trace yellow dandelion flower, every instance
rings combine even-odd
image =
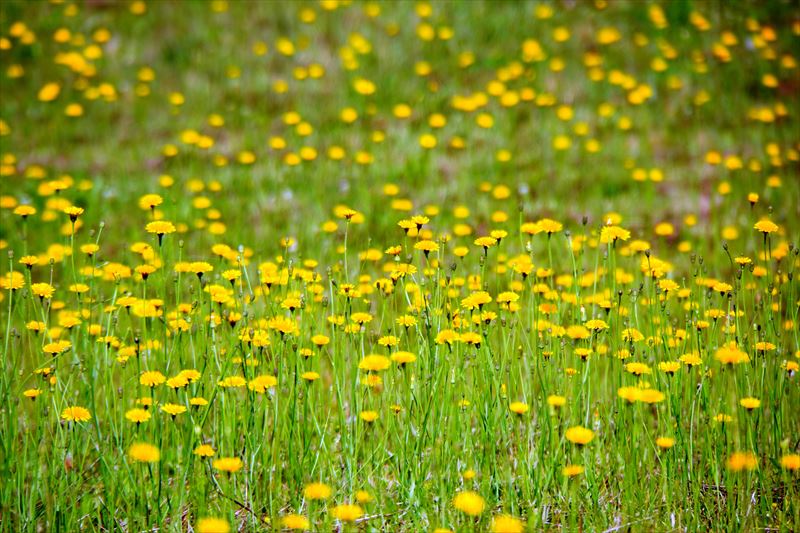
[[[580,426],[575,426],[567,429],[565,435],[566,439],[574,444],[583,445],[587,444],[593,440],[595,435],[593,431],[587,428]]]
[[[477,516],[483,513],[486,506],[484,498],[475,492],[471,491],[464,491],[459,493],[453,498],[452,505],[458,510],[470,516]]]
[[[133,443],[128,450],[128,455],[131,460],[135,462],[143,462],[150,463],[159,462],[161,455],[159,450],[156,446],[146,443]]]
[[[74,422],[84,422],[89,421],[92,417],[91,413],[86,408],[78,406],[74,406],[72,407],[68,407],[63,410],[60,417],[64,420]]]

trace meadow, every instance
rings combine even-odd
[[[794,531],[800,530],[800,289],[796,275],[800,264],[800,4],[794,1],[653,0],[499,1],[4,0],[0,10],[0,532],[177,531],[207,533],[237,531],[521,532],[526,531]]]

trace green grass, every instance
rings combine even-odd
[[[798,118],[800,11],[793,2],[433,2],[120,2],[50,3],[13,1],[0,4],[0,246],[9,255],[1,261],[0,531],[215,531],[203,518],[219,518],[234,531],[282,530],[305,516],[310,530],[418,531],[611,530],[796,530],[800,521],[798,474],[798,252],[800,181]],[[369,369],[365,356],[413,353],[414,362]],[[152,221],[170,221],[176,229],[160,237],[146,229]],[[331,496],[315,500],[306,489],[312,481],[327,484]],[[240,458],[243,467],[229,474],[215,459]],[[592,430],[589,443],[571,442],[576,425]],[[88,409],[88,421],[69,421],[65,408]],[[619,241],[600,239],[607,226],[623,229]],[[146,386],[148,370],[173,381]],[[55,98],[41,98],[47,83],[59,84]],[[194,453],[202,443],[216,451],[210,459]],[[485,248],[474,240],[491,234],[500,240]],[[141,200],[150,193],[163,201],[152,209]],[[66,116],[68,104],[81,104],[81,116]],[[374,93],[359,91],[359,79],[373,82]],[[154,445],[158,458],[135,444]],[[83,208],[71,223],[68,207]],[[41,282],[55,290],[40,298]]]

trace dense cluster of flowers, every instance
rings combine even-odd
[[[163,60],[137,64],[135,79],[125,76],[142,29],[176,14],[169,5],[136,1],[106,12],[68,2],[3,8],[0,24],[3,91],[17,95],[0,106],[1,249],[8,253],[0,275],[2,346],[2,509],[13,509],[10,528],[169,528],[207,532],[252,529],[490,530],[497,533],[554,527],[595,529],[648,516],[649,528],[789,528],[798,523],[799,295],[797,279],[800,181],[796,52],[800,18],[778,24],[754,16],[722,21],[699,11],[676,14],[670,2],[626,6],[466,3],[464,20],[439,3],[354,3],[331,0],[281,7],[291,34],[263,40],[255,27],[219,39],[248,53],[207,58],[166,43]],[[137,149],[124,132],[104,133],[126,150],[151,150],[113,163],[107,140],[74,137],[104,121],[144,121]],[[185,7],[208,24],[248,17],[235,2],[215,1]],[[208,107],[198,86],[207,74],[221,88]],[[740,130],[712,117],[735,112],[745,121]],[[137,166],[141,180],[104,177]],[[606,11],[631,15],[624,24]]]

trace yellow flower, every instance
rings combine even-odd
[[[41,390],[37,388],[32,388],[24,391],[23,394],[26,397],[32,399],[30,400],[35,400],[38,396],[42,394]]]
[[[161,411],[166,413],[170,415],[174,418],[179,414],[185,413],[187,409],[185,406],[171,403],[167,403],[160,407]]]
[[[668,279],[661,279],[658,284],[660,289],[666,292],[673,292],[679,289],[680,287],[675,281]]]
[[[673,374],[679,370],[681,366],[680,362],[674,361],[667,362],[663,362],[659,363],[659,370],[668,374]]]
[[[292,530],[308,530],[310,527],[310,523],[308,519],[304,516],[296,514],[290,514],[283,517],[281,521],[282,525],[286,528]]]
[[[147,194],[139,198],[138,204],[141,209],[146,210],[150,210],[155,208],[163,203],[163,199],[160,195],[156,194]]]
[[[407,364],[415,362],[417,358],[415,354],[405,351],[398,351],[391,355],[391,360],[396,363],[402,368]]]
[[[796,454],[788,454],[781,457],[780,464],[783,469],[795,471],[800,469],[800,455]]]
[[[20,258],[19,263],[24,265],[30,268],[35,265],[39,262],[39,258],[37,256],[33,256],[27,255],[29,256],[24,256]]]
[[[438,251],[439,247],[437,243],[433,241],[429,240],[422,240],[414,243],[414,249],[422,251],[427,257],[430,252],[434,251]]]
[[[135,462],[145,462],[149,463],[158,462],[160,459],[160,452],[157,447],[146,443],[135,443],[128,449],[128,454],[130,459]]]
[[[166,383],[169,388],[174,389],[179,389],[188,385],[190,383],[186,377],[179,374],[171,378],[167,379]]]
[[[567,429],[565,435],[566,439],[574,444],[583,445],[587,444],[594,439],[594,432],[590,429],[579,426],[575,426]]]
[[[142,373],[139,380],[141,385],[151,388],[164,383],[166,381],[166,377],[161,373],[157,371],[147,371]]]
[[[225,519],[219,518],[200,518],[195,525],[195,530],[198,533],[230,533],[230,525]]]
[[[367,410],[361,412],[359,416],[364,421],[368,423],[372,423],[379,418],[379,414],[375,411]]]
[[[145,229],[148,233],[152,233],[160,235],[168,234],[176,232],[176,227],[171,222],[165,221],[154,221],[147,224]]]
[[[64,352],[65,352],[71,348],[72,344],[70,341],[65,340],[61,340],[56,342],[47,344],[43,347],[43,351],[48,354],[55,356]]]
[[[625,370],[630,373],[639,376],[643,374],[651,374],[652,372],[650,368],[644,363],[633,362],[625,364]]]
[[[241,459],[237,457],[223,457],[213,461],[212,464],[213,468],[222,471],[230,473],[235,473],[242,469],[243,463]]]
[[[85,422],[90,420],[92,416],[90,412],[86,408],[78,406],[74,406],[72,407],[68,407],[63,410],[61,414],[61,419],[68,421],[81,422]]]
[[[486,304],[490,303],[492,300],[492,298],[487,291],[478,291],[471,294],[465,298],[461,300],[461,306],[469,310],[480,309]]]
[[[426,149],[430,149],[435,148],[437,144],[437,140],[435,136],[431,134],[424,134],[419,137],[419,143],[422,148]]]
[[[18,271],[8,272],[7,274],[0,279],[0,287],[6,290],[10,290],[14,291],[22,288],[25,284],[25,278],[21,272]]]
[[[376,372],[382,371],[387,369],[390,367],[391,363],[390,359],[381,355],[373,355],[366,355],[359,363],[359,369],[367,371]]]
[[[661,222],[655,226],[655,231],[656,235],[663,236],[670,236],[674,234],[675,230],[674,226],[668,222]]]
[[[27,205],[19,205],[14,209],[13,213],[25,219],[29,216],[34,215],[37,211],[33,206]]]
[[[491,533],[523,533],[525,526],[523,521],[510,515],[498,515],[493,518],[491,524]]]
[[[656,439],[656,444],[659,448],[666,449],[673,447],[675,443],[675,439],[670,437],[665,437],[663,436]]]
[[[159,245],[161,245],[162,241],[164,235],[173,233],[176,231],[176,227],[171,222],[165,221],[154,221],[147,224],[145,228],[148,233],[155,234],[157,235]]]
[[[548,234],[548,236],[554,233],[560,232],[563,228],[563,224],[554,220],[547,218],[539,220],[536,224],[538,226],[539,232],[544,232]]]
[[[194,369],[184,369],[179,372],[177,376],[183,378],[192,383],[196,382],[201,376],[200,372]]]
[[[475,245],[483,248],[486,250],[491,247],[495,246],[498,242],[496,238],[489,236],[485,236],[477,238],[473,241]]]
[[[277,384],[277,378],[273,376],[269,375],[261,375],[254,378],[248,382],[248,389],[261,394],[265,393],[267,389],[275,387]]]
[[[188,271],[195,274],[200,278],[201,278],[203,274],[213,271],[213,266],[207,262],[199,261],[191,262],[188,266]]]
[[[749,411],[759,408],[761,404],[761,402],[759,399],[751,397],[747,397],[740,400],[740,405]]]
[[[774,351],[777,347],[772,343],[764,341],[760,341],[762,342],[757,342],[755,345],[756,350],[759,351],[763,352],[770,351]]]
[[[369,313],[361,312],[351,314],[351,320],[355,323],[361,325],[371,322],[374,318]]]
[[[330,340],[329,337],[319,334],[311,337],[311,342],[315,345],[319,347],[325,346],[325,345],[329,344]]]
[[[749,356],[744,352],[738,349],[735,344],[731,343],[720,348],[715,353],[715,358],[723,364],[737,364],[749,362],[750,360]]]
[[[374,94],[376,90],[376,85],[371,81],[363,78],[359,78],[354,81],[353,86],[355,90],[358,94],[365,95],[370,95]]]
[[[150,420],[151,416],[150,412],[146,410],[139,408],[135,408],[127,411],[125,414],[126,419],[137,424]]]
[[[192,454],[202,457],[211,457],[215,455],[215,451],[211,445],[207,444],[202,444],[195,448]]]
[[[411,217],[411,222],[413,222],[416,226],[418,230],[422,228],[422,226],[426,224],[430,221],[429,217],[422,215],[415,215]]]
[[[76,221],[79,216],[84,213],[84,209],[76,206],[69,206],[64,209],[63,212],[68,215],[71,221]]]
[[[637,399],[644,403],[652,404],[661,402],[665,400],[665,395],[661,392],[651,388],[643,389],[642,388]]]
[[[556,395],[549,395],[547,398],[547,402],[551,407],[558,408],[564,406],[566,403],[566,399],[564,396]]]
[[[758,459],[752,452],[734,452],[727,460],[726,465],[728,469],[734,472],[745,470],[751,471],[756,469],[758,465]]]
[[[147,409],[153,405],[153,399],[150,397],[142,397],[136,400],[136,404],[139,405],[143,406],[144,409]]]
[[[307,484],[304,489],[304,497],[309,500],[321,500],[328,499],[331,495],[331,488],[327,484],[319,482],[312,482],[314,483]]]
[[[509,404],[509,409],[514,413],[518,415],[522,415],[528,412],[530,408],[527,403],[516,401]]]
[[[363,510],[359,505],[353,504],[341,504],[343,505],[338,505],[333,509],[332,513],[335,518],[343,522],[354,522],[364,514]]]
[[[61,90],[61,86],[55,82],[51,82],[46,84],[39,90],[38,95],[38,99],[43,102],[50,102],[56,99],[59,95]]]
[[[484,511],[486,504],[484,499],[478,494],[472,491],[465,491],[457,493],[452,502],[455,508],[460,511],[471,516],[478,516]]]
[[[91,257],[92,256],[99,250],[99,245],[92,243],[88,243],[90,244],[85,244],[80,246],[80,250],[81,252],[86,254]]]
[[[50,299],[55,291],[54,287],[47,283],[35,283],[30,286],[32,293],[37,296],[41,299]]]
[[[585,471],[584,467],[580,465],[575,465],[571,464],[566,466],[562,469],[562,474],[566,477],[574,477],[581,474]]]
[[[568,337],[574,340],[577,339],[588,339],[591,335],[588,329],[581,325],[571,325],[566,328],[566,333]]]
[[[758,222],[754,225],[754,229],[758,230],[760,232],[764,233],[765,235],[771,233],[778,231],[779,227],[771,221],[767,219],[763,219]]]
[[[609,328],[609,325],[604,321],[600,319],[593,319],[585,322],[585,327],[591,330],[596,331],[605,330]]]
[[[627,241],[630,237],[630,232],[618,226],[604,226],[601,230],[600,241],[605,244],[614,243],[618,240]]]

